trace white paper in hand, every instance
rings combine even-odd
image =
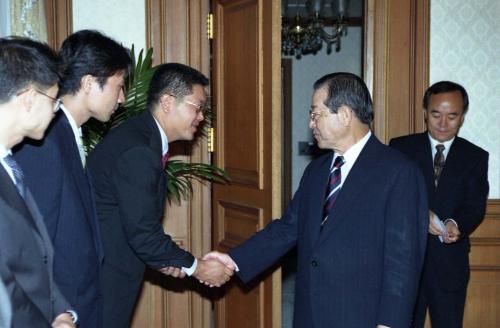
[[[443,244],[444,238],[448,236],[447,230],[443,222],[438,217],[434,215],[432,218],[434,223],[439,229],[442,235],[438,236],[439,239]]]

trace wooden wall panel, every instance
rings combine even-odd
[[[52,48],[57,49],[59,48],[63,40],[70,34],[71,34],[73,29],[72,24],[72,0],[44,0],[47,25],[47,29],[48,43]]]
[[[209,11],[209,1],[187,0],[145,0],[146,8],[146,33],[147,47],[154,47],[154,65],[167,62],[178,62],[194,67],[210,77],[210,50],[206,32],[206,17]],[[135,314],[133,327],[190,327],[197,328],[210,327],[212,313],[208,287],[201,286],[196,280],[188,278],[182,280],[160,276],[153,272],[149,272]],[[211,210],[210,185],[194,182],[192,195],[188,201],[183,201],[179,204],[174,203],[167,205],[164,223],[165,230],[183,247],[200,257],[211,249]],[[205,139],[199,139],[194,143],[179,143],[170,147],[174,154],[173,158],[186,161],[209,163],[210,160]]]
[[[375,112],[374,129],[375,133],[382,141],[387,142],[390,138],[411,133],[422,131],[424,126],[421,102],[424,91],[428,84],[429,14],[430,0],[366,0],[365,5],[365,70],[364,75],[373,97]]]
[[[471,244],[470,263],[471,275],[467,293],[467,299],[464,318],[464,327],[500,327],[500,314],[498,310],[500,309],[500,200],[489,200],[486,215],[484,221],[471,236]]]

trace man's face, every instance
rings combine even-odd
[[[33,106],[29,112],[29,116],[26,122],[26,136],[33,139],[39,140],[43,138],[45,131],[53,118],[55,114],[54,110],[55,102],[55,98],[57,94],[58,88],[57,84],[46,90],[32,93],[33,97]]]
[[[173,128],[172,134],[175,140],[193,140],[200,123],[204,120],[204,115],[203,111],[199,111],[200,106],[204,109],[207,99],[205,90],[202,85],[193,85],[191,94],[186,96],[182,99],[177,99],[174,103],[174,108],[170,118],[175,121]]]
[[[328,96],[328,92],[326,88],[320,88],[314,92],[312,99],[311,110],[311,114],[309,122],[309,127],[312,129],[314,137],[317,141],[318,147],[324,149],[333,149],[338,151],[344,137],[347,132],[346,127],[342,125],[339,119],[339,115],[335,113],[331,113],[324,103]]]
[[[106,83],[101,87],[96,77],[93,79],[88,96],[88,107],[92,117],[102,122],[105,122],[109,120],[111,116],[121,103],[125,100],[123,88],[124,87],[125,71],[120,71],[107,78]]]
[[[434,139],[440,142],[444,142],[449,140],[456,136],[464,120],[464,106],[462,97],[460,91],[453,91],[455,92],[450,92],[431,95],[429,100],[428,109],[424,111],[424,116],[426,120],[427,129],[432,137]]]

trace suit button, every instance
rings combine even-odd
[[[47,264],[47,256],[45,256],[47,255],[43,256],[43,263],[46,264]]]
[[[317,267],[318,265],[317,261],[316,260],[312,260],[311,263],[312,267]]]

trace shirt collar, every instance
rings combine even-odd
[[[168,151],[169,147],[167,135],[166,134],[159,123],[154,116],[155,115],[152,115],[157,126],[159,130],[162,142],[162,155],[165,155]]]
[[[7,149],[3,144],[0,144],[0,159],[2,159],[8,156],[8,155],[12,155],[11,149]]]
[[[74,134],[75,134],[75,137],[81,138],[82,136],[82,131],[81,127],[78,127],[75,120],[74,119],[71,114],[66,107],[62,104],[61,105],[61,109],[67,118],[70,125]]]
[[[455,138],[454,136],[452,139],[451,139],[444,142],[440,142],[436,140],[428,133],[428,136],[431,144],[431,148],[433,152],[434,155],[436,151],[436,145],[441,144],[442,144],[445,146],[444,153],[445,158]]]
[[[355,144],[348,149],[343,155],[344,159],[346,163],[354,163],[361,152],[365,145],[368,141],[372,134],[370,130],[369,130],[366,135]],[[337,153],[335,157],[334,155],[334,159],[336,158],[338,154]]]

